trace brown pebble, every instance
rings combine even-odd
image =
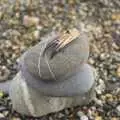
[[[39,19],[40,18],[36,17],[25,15],[23,19],[23,23],[26,27],[30,27],[34,25],[38,25],[39,23]]]
[[[95,120],[103,120],[101,116],[97,116],[96,115]]]

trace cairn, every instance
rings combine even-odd
[[[14,109],[20,113],[27,115],[34,116],[42,116],[50,113],[59,111],[63,109],[79,105],[87,104],[93,98],[95,81],[95,77],[94,70],[91,66],[87,64],[89,53],[89,43],[87,35],[84,32],[80,32],[76,28],[61,33],[59,32],[53,32],[45,37],[36,45],[32,47],[27,51],[23,54],[19,60],[19,71],[15,77],[11,82],[9,89],[10,98],[11,98]]]

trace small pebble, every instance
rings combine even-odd
[[[120,77],[120,64],[117,69],[117,76]]]
[[[91,58],[89,58],[88,62],[92,65],[96,62]]]
[[[103,106],[103,101],[99,99],[95,98],[94,100],[97,105],[102,106]]]
[[[0,120],[4,119],[5,117],[1,112],[0,115]]]
[[[111,120],[118,120],[120,119],[116,117],[112,117]]]
[[[5,111],[3,112],[4,116],[7,116],[9,113],[9,111]]]
[[[88,110],[88,114],[87,114],[90,120],[91,118],[93,120],[94,119],[93,115],[93,111],[92,110]]]
[[[69,114],[69,110],[67,109],[65,109],[65,114],[68,115]]]
[[[107,94],[105,95],[107,100],[107,101],[112,102],[113,100],[113,95],[111,94]]]
[[[77,114],[78,117],[80,117],[84,115],[85,114],[81,111],[78,111]]]
[[[23,120],[17,117],[14,117],[10,120]]]
[[[104,92],[105,88],[105,84],[103,80],[101,79],[99,79],[98,84],[95,89],[98,95],[99,93],[99,95],[103,93],[101,92]]]
[[[114,83],[117,82],[118,79],[116,77],[112,77],[112,79],[110,81]]]
[[[3,106],[0,106],[0,112],[6,111],[7,108]]]
[[[116,109],[117,109],[119,117],[120,115],[120,105],[118,105]]]
[[[96,115],[95,120],[103,120],[101,116],[97,116]]]
[[[117,44],[113,43],[112,46],[115,50],[119,50],[119,46]]]
[[[91,109],[92,111],[96,111],[96,107],[94,106],[92,106]]]
[[[3,14],[4,13],[0,11],[0,20],[2,18]]]
[[[40,25],[37,25],[36,27],[38,31],[39,29],[39,31],[43,29],[44,28]]]
[[[36,17],[25,15],[23,19],[23,26],[24,24],[27,28],[28,27],[35,25],[38,25],[39,23],[39,19],[40,18]]]
[[[112,98],[112,94],[107,93],[105,96],[105,97],[109,99],[110,98]]]
[[[0,66],[0,81],[2,81],[7,80],[10,73],[10,72],[7,68],[6,66]]]
[[[53,119],[50,115],[49,120],[53,120]]]
[[[61,118],[65,116],[64,114],[60,113],[58,114],[58,118]]]
[[[39,39],[40,37],[40,32],[41,31],[38,30],[34,31],[33,36],[35,39]]]
[[[109,54],[103,53],[100,55],[100,60],[104,60],[109,57]]]

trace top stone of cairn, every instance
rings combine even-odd
[[[23,56],[20,61],[21,66],[26,69],[27,69],[29,73],[35,77],[39,78],[46,81],[59,81],[64,79],[64,78],[69,76],[75,73],[77,69],[79,69],[81,65],[87,61],[89,54],[89,50],[88,37],[85,33],[81,32],[80,33],[76,28],[70,30],[62,32],[53,32],[42,38],[44,39],[38,44],[27,51]]]

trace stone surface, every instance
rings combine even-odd
[[[28,73],[26,69],[25,68],[22,72],[22,76],[25,77],[27,83],[32,87],[37,90],[41,93],[45,95],[52,96],[71,96],[82,95],[88,92],[93,86],[95,82],[95,71],[92,67],[87,64],[84,64],[84,65],[80,67],[80,68],[75,71],[77,73],[72,74],[68,77],[64,77],[62,81],[56,82],[57,81],[49,82],[51,81],[47,82],[43,81],[42,79],[38,79]]]
[[[77,96],[65,97],[54,97],[46,96],[42,94],[38,91],[32,88],[26,83],[24,78],[22,76],[21,72],[19,72],[14,79],[11,84],[10,91],[9,90],[10,96],[10,97],[12,100],[13,108],[20,113],[27,115],[34,116],[40,116],[45,115],[52,112],[56,112],[61,110],[65,108],[74,106],[86,104],[92,99],[93,91],[88,91],[86,94]],[[73,89],[72,87],[71,89]]]

